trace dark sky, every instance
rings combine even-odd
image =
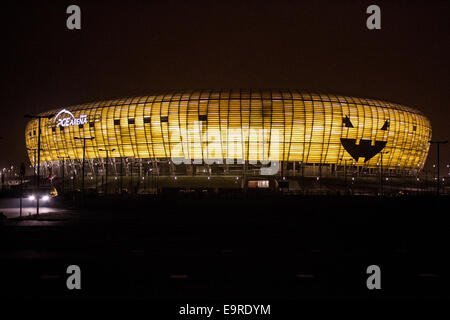
[[[27,113],[36,113],[57,107],[118,97],[139,95],[161,90],[211,88],[291,88],[383,99],[411,106],[420,110],[431,120],[434,139],[450,139],[449,108],[450,1],[262,1],[129,1],[107,1],[44,1],[2,3],[1,29],[2,55],[0,151],[0,165],[18,164],[25,159],[24,129],[26,121],[22,116]],[[66,8],[71,4],[80,5],[82,12],[82,30],[72,32],[66,28]],[[371,31],[366,28],[366,7],[372,3],[381,6],[382,30]],[[450,144],[440,149],[444,165],[450,162]],[[430,159],[434,163],[436,151],[433,146]]]

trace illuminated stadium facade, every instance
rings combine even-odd
[[[83,141],[77,138],[94,138],[85,142],[85,156],[88,175],[103,174],[107,161],[111,176],[138,175],[144,179],[149,172],[163,176],[176,176],[200,174],[209,176],[222,175],[234,175],[238,172],[254,176],[261,175],[288,176],[308,173],[330,175],[346,166],[375,171],[380,169],[410,172],[422,169],[428,153],[431,136],[431,126],[429,120],[417,110],[385,101],[334,95],[307,93],[294,90],[204,90],[176,92],[90,103],[51,110],[40,115],[51,117],[41,119],[41,162],[44,168],[60,167],[63,160],[72,168],[68,175],[78,171],[83,154]],[[38,119],[33,119],[26,126],[26,144],[31,163],[35,164],[38,134]]]

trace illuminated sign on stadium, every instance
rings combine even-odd
[[[55,121],[59,121],[57,123],[57,127],[65,127],[69,126],[86,124],[87,122],[87,116],[85,115],[80,115],[80,117],[79,118],[75,118],[75,116],[69,111],[65,109],[62,109],[55,117]]]

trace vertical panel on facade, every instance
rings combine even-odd
[[[218,94],[213,99],[213,97],[209,100],[207,108],[207,135],[206,135],[208,143],[207,150],[207,158],[215,160],[223,160],[224,156],[222,148],[222,144],[220,130],[219,104]]]
[[[146,141],[144,123],[144,103],[139,103],[136,105],[135,116],[135,127],[136,153],[138,153],[134,156],[141,158],[148,158],[149,154]]]
[[[316,160],[313,154],[312,149],[312,141],[314,122],[315,115],[314,113],[313,102],[310,100],[304,102],[305,106],[305,134],[304,149],[306,154],[305,158],[305,162],[308,163],[315,163],[314,161]]]
[[[222,146],[224,159],[226,159],[228,154],[228,112],[229,92],[225,91],[220,93],[219,110],[219,115],[220,127]]]
[[[243,151],[243,159],[248,159],[249,149],[249,144],[250,122],[250,94],[247,90],[247,92],[242,92],[241,105],[240,107],[241,111],[241,131]]]
[[[284,145],[284,153],[283,160],[288,161],[294,161],[297,159],[291,156],[291,145],[293,129],[293,122],[294,110],[292,96],[289,92],[283,90],[282,95],[284,110],[284,139],[283,137]]]
[[[151,126],[152,116],[151,118],[152,112],[152,103],[154,99],[154,96],[150,97],[148,97],[145,102],[143,111],[144,131],[146,142],[147,149],[149,153],[149,157],[154,158],[156,158],[155,153],[153,147],[153,142]]]
[[[201,149],[201,159],[208,159],[208,152],[207,121],[207,114],[209,99],[209,92],[206,91],[201,94],[198,106],[197,119]]]
[[[162,157],[167,158],[171,157],[170,156],[170,151],[169,130],[169,106],[172,98],[167,95],[165,95],[162,102],[160,106],[160,115],[161,123],[160,121],[162,136],[162,143],[163,153]]]
[[[182,157],[182,150],[180,140],[181,142],[179,111],[180,107],[181,93],[172,93],[166,97],[169,98],[168,113],[168,149],[166,149],[169,157],[178,158]]]
[[[164,151],[162,143],[161,117],[160,115],[161,105],[161,98],[157,96],[152,103],[151,110],[151,129],[152,145],[154,153],[155,158],[159,158],[164,157]]]
[[[284,157],[285,149],[284,139],[285,131],[284,106],[280,96],[278,95],[272,97],[272,103],[271,126],[271,152],[274,159],[282,161],[285,160],[285,155]]]
[[[240,111],[241,103],[239,93],[232,93],[232,97],[229,101],[228,110],[228,121],[227,144],[227,152],[228,150],[227,159],[243,159],[242,141],[241,120],[241,109]]]
[[[202,159],[202,153],[201,136],[200,125],[198,117],[199,101],[199,94],[195,95],[192,95],[188,103],[187,110],[187,133],[188,151],[192,159],[197,161]]]
[[[331,135],[333,128],[334,124],[333,119],[333,111],[331,103],[325,95],[322,99],[322,103],[324,112],[324,132],[323,136],[324,136],[321,161],[323,163],[332,163],[330,162],[336,163],[337,159],[337,153],[338,149],[337,149],[335,144],[330,143],[331,139]]]
[[[188,140],[188,133],[187,112],[188,108],[189,98],[190,95],[187,96],[183,95],[179,103],[179,110],[178,119],[180,126],[179,131],[180,129],[180,141],[181,157],[185,159],[191,159],[191,158],[188,145],[189,141]]]
[[[262,110],[262,101],[259,92],[253,91],[251,97],[250,104],[249,121],[250,129],[249,133],[248,154],[248,160],[253,162],[254,164],[263,159],[263,151],[262,147],[263,141],[263,133]]]
[[[131,144],[131,138],[128,121],[129,115],[130,105],[120,105],[120,111],[118,111],[118,116],[120,121],[120,125],[116,127],[120,130],[117,131],[118,135],[118,141],[122,147],[124,157],[133,157],[133,152]]]

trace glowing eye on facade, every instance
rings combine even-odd
[[[343,123],[345,127],[349,128],[353,128],[354,127],[349,117],[346,115],[343,119]]]
[[[384,131],[388,130],[388,129],[390,126],[390,124],[388,120],[386,120],[383,125],[380,129],[380,130],[384,130]]]

